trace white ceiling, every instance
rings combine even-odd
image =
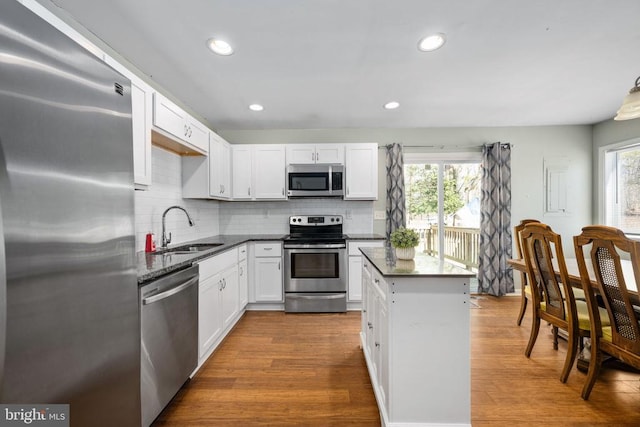
[[[38,0],[44,3],[51,1],[82,24],[217,129],[447,127],[591,124],[612,118],[640,72],[640,0],[181,0]],[[419,38],[434,32],[445,32],[448,41],[441,50],[430,53],[417,51]],[[206,39],[216,36],[233,44],[236,53],[227,57],[216,56],[206,48]],[[392,99],[402,103],[399,109],[387,112],[381,106]],[[259,113],[248,110],[249,103],[262,103],[266,109]]]

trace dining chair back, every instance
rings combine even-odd
[[[591,320],[591,356],[587,377],[582,392],[583,399],[587,400],[595,383],[602,364],[604,354],[610,355],[640,370],[640,329],[637,316],[631,301],[627,286],[626,280],[635,280],[636,289],[640,289],[640,242],[626,237],[623,231],[613,227],[596,225],[583,228],[581,234],[574,237],[574,245],[583,288],[586,296]],[[609,323],[603,322],[602,309],[598,309],[598,294],[601,298],[607,311]],[[624,277],[622,263],[631,261],[633,277]],[[589,263],[594,276],[592,280],[586,263]]]
[[[580,337],[588,336],[590,332],[589,327],[586,303],[580,302],[585,306],[581,309],[583,319],[580,319],[573,291],[571,286],[563,252],[561,236],[553,231],[550,226],[542,223],[530,223],[525,225],[521,233],[523,253],[531,287],[531,299],[534,308],[530,338],[525,352],[525,356],[530,357],[538,335],[540,326],[540,320],[544,320],[551,324],[553,332],[553,348],[558,350],[558,328],[567,331],[567,353],[560,378],[561,382],[566,382],[576,357]]]
[[[526,272],[520,272],[521,284],[521,301],[520,310],[517,319],[517,325],[520,326],[524,317],[530,297],[531,289],[528,283],[528,278]],[[523,219],[519,224],[514,227],[514,232],[513,234],[515,238],[517,258],[522,259],[523,257],[522,242],[521,233],[527,223],[539,223],[540,221],[533,219]]]

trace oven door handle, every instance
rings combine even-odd
[[[328,300],[337,299],[341,299],[345,297],[344,293],[340,294],[324,295],[306,295],[294,294],[292,297],[296,299],[311,299],[315,300],[320,299]]]
[[[342,249],[346,248],[346,245],[341,243],[331,244],[298,244],[292,243],[294,244],[285,244],[283,249]]]

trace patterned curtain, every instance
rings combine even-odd
[[[494,143],[483,146],[482,173],[482,181],[480,235],[479,249],[480,253],[478,272],[478,292],[499,296],[514,291],[513,273],[507,264],[507,259],[512,257],[511,213],[511,144]]]
[[[404,187],[403,158],[402,147],[399,143],[395,143],[386,146],[386,236],[388,241],[391,233],[399,227],[405,227],[405,206]]]

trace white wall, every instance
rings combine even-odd
[[[594,190],[593,203],[594,222],[600,223],[604,222],[602,208],[602,183],[598,173],[601,169],[599,156],[601,153],[601,148],[606,146],[624,142],[640,138],[640,118],[635,120],[619,121],[609,120],[598,124],[593,127],[593,186]]]
[[[166,231],[172,233],[172,245],[208,236],[219,235],[219,203],[215,201],[207,201],[182,199],[181,168],[181,159],[178,155],[154,146],[152,150],[152,183],[150,191],[135,191],[135,213],[136,251],[144,251],[146,233],[154,232],[158,248],[161,243],[161,220],[164,210],[170,206],[177,205],[184,207],[189,213],[195,223],[195,227],[190,227],[184,212],[175,209],[169,212],[166,217]]]
[[[479,150],[482,144],[499,141],[513,143],[512,158],[512,222],[516,225],[522,218],[537,218],[547,223],[565,237],[564,242],[566,257],[573,254],[572,236],[579,233],[582,226],[592,223],[592,126],[548,126],[541,127],[463,128],[370,129],[298,129],[276,130],[218,130],[219,134],[232,143],[326,143],[375,142],[382,146],[395,142],[403,143],[406,151],[437,152]],[[544,216],[544,179],[543,159],[565,157],[571,164],[571,184],[572,212],[566,216]],[[373,203],[373,211],[385,211],[385,168],[384,149],[379,149],[379,200]],[[385,220],[373,220],[373,232],[384,234]]]

